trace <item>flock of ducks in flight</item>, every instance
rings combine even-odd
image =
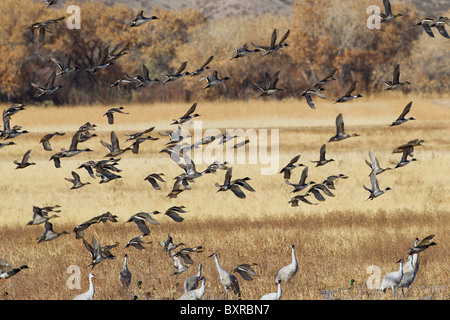
[[[183,171],[175,180],[174,187],[167,197],[176,198],[182,191],[191,189],[190,183],[201,176],[221,170],[226,170],[223,184],[216,183],[217,192],[230,190],[237,198],[247,198],[243,190],[254,192],[247,177],[232,180],[232,167],[217,161],[211,164],[202,172],[197,171],[194,163],[186,152],[217,140],[221,144],[238,137],[227,133],[212,137],[206,137],[192,145],[181,144],[188,135],[182,135],[182,125],[199,116],[195,111],[198,103],[194,103],[185,114],[170,124],[179,126],[175,131],[160,132],[161,136],[169,136],[169,141],[161,152],[166,153]],[[110,142],[100,141],[108,151],[104,159],[97,161],[89,160],[77,168],[85,169],[92,178],[101,177],[101,184],[120,178],[119,156],[128,151],[138,154],[140,144],[148,140],[159,140],[149,135],[155,128],[151,127],[143,131],[126,135],[126,142],[133,141],[131,145],[122,149],[119,145],[119,140],[115,132],[111,131]],[[332,175],[320,183],[308,181],[308,167],[298,162],[301,155],[297,155],[280,171],[286,183],[293,188],[292,194],[305,190],[304,194],[294,196],[289,202],[294,208],[301,202],[311,205],[317,205],[306,198],[312,194],[319,202],[325,201],[324,195],[334,197],[335,181],[348,178],[345,174]],[[386,275],[381,283],[381,290],[407,288],[412,284],[418,270],[418,254],[435,243],[432,235],[420,241],[416,237],[414,247],[409,248],[408,264],[399,259],[400,270]],[[371,170],[369,175],[372,188],[362,187],[370,193],[368,200],[373,200],[392,188],[380,189],[377,178],[381,173],[402,167],[416,160],[413,156],[414,147],[422,146],[423,139],[414,139],[394,149],[392,153],[401,153],[403,158],[392,168],[381,168],[377,157],[369,150],[369,160],[364,160]],[[80,224],[73,229],[76,239],[81,239],[91,258],[89,265],[92,269],[101,262],[115,258],[111,252],[119,243],[102,246],[95,236],[90,244],[84,237],[84,231],[94,224],[118,222],[118,217],[107,212]],[[132,215],[125,223],[134,222],[141,234],[131,239],[125,246],[142,250],[146,248],[144,238],[150,234],[149,225],[161,224],[154,217],[161,214],[179,223],[185,219],[181,216],[189,211],[183,206],[172,206],[165,211],[141,212]],[[260,275],[251,267],[258,264],[240,264],[230,272],[221,267],[217,252],[208,256],[214,258],[219,276],[227,299],[229,290],[240,297],[241,292],[236,273],[249,282]],[[163,249],[173,261],[175,270],[173,274],[177,276],[188,269],[194,262],[190,255],[205,251],[203,246],[178,248],[185,243],[174,244],[169,234],[167,240],[159,242]],[[70,232],[55,232],[50,220],[58,217],[59,205],[43,207],[33,206],[33,219],[27,223],[32,226],[44,224],[44,231],[38,238],[37,243],[51,241]],[[50,157],[56,168],[61,168],[61,160],[85,152],[92,152],[89,148],[79,149],[79,144],[96,136],[96,125],[88,122],[80,127],[73,136],[69,148],[56,153]],[[50,57],[57,67],[43,86],[32,83],[36,90],[35,97],[50,95],[62,87],[54,84],[56,78],[70,73],[81,68],[72,65],[71,57],[66,56],[64,63]],[[230,60],[239,59],[258,52],[268,55],[288,46],[289,29],[277,43],[277,29],[272,34],[269,45],[257,45],[252,42],[254,49],[249,49],[247,44],[242,45],[233,54]],[[279,300],[282,296],[281,284],[290,281],[299,268],[293,244],[291,254],[292,262],[279,270],[274,279],[278,291],[261,296],[263,300]],[[198,300],[204,295],[206,278],[202,273],[202,264],[199,264],[197,274],[186,279],[184,285],[185,293],[179,298]],[[16,104],[3,111],[3,128],[0,132],[0,138],[7,140],[29,132],[18,125],[11,127],[10,122],[13,115],[25,109],[22,104]],[[328,75],[301,94],[311,109],[317,109],[311,97],[326,98],[323,92],[327,83],[334,80],[338,70],[334,69]],[[150,79],[147,67],[143,64],[143,75],[124,77],[113,83],[111,87],[119,86],[119,92],[129,84],[134,84],[136,88],[144,87],[160,80]],[[107,46],[102,52],[98,64],[86,71],[96,73],[114,64],[116,60],[126,54],[127,44],[122,50],[110,52]],[[208,69],[214,56],[210,56],[201,67],[192,72],[186,72],[187,61],[183,62],[174,74],[163,74],[165,83],[177,80],[185,76],[198,76]],[[250,83],[261,92],[260,96],[270,96],[284,89],[277,87],[280,71],[271,76],[266,71],[264,84]],[[426,17],[418,23],[432,37],[431,27],[435,27],[443,37],[449,38],[445,28],[449,18],[441,17]],[[35,42],[34,33],[38,32],[38,42],[43,42],[51,24],[61,22],[63,17],[34,23],[28,27],[31,43]],[[343,117],[341,112],[336,118],[336,134],[329,139],[328,143],[336,142],[360,135],[356,133],[346,134]],[[8,261],[0,259],[0,277],[4,281],[29,266],[23,265],[15,269]],[[385,80],[386,90],[395,90],[411,83],[407,81],[400,82],[400,65],[394,68],[392,80]],[[119,275],[120,287],[128,289],[132,276],[128,266],[129,255],[125,253],[123,268]],[[335,103],[343,103],[363,97],[360,93],[354,94],[359,81],[354,81],[342,97],[336,98]],[[231,78],[218,76],[218,71],[214,70],[209,76],[199,79],[207,81],[204,90],[216,86]],[[160,183],[165,183],[162,173],[151,173],[144,178],[155,190],[161,190]],[[412,100],[403,110],[400,116],[388,127],[399,126],[415,118],[406,116],[411,110]],[[128,27],[137,27],[159,18],[155,16],[145,17],[142,9]],[[55,132],[44,135],[40,141],[45,151],[52,151],[51,140],[66,133]],[[32,150],[27,150],[20,161],[14,160],[17,169],[23,169],[36,164],[30,161]],[[71,171],[72,178],[64,178],[72,184],[71,189],[78,189],[91,183],[81,181],[80,176],[76,171]],[[75,300],[94,299],[93,271],[89,276],[89,290],[75,297]],[[109,125],[114,125],[114,116],[118,114],[128,114],[123,107],[110,108],[105,114]],[[402,14],[392,14],[389,1],[384,0],[385,12],[381,14],[382,22],[388,22]],[[312,161],[317,168],[335,160],[326,158],[326,143],[320,149],[320,159]],[[298,183],[290,182],[292,171],[298,167],[304,167]],[[234,144],[234,148],[244,147],[250,140]],[[0,144],[0,148],[17,143],[9,141]],[[46,0],[46,7],[55,4],[55,0]]]

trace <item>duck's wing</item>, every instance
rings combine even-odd
[[[30,157],[32,151],[31,149],[27,151],[24,155],[22,159],[22,163],[27,163]]]
[[[289,28],[282,38],[279,43],[280,46],[288,37],[290,33],[290,29]]]
[[[369,151],[369,156],[371,160],[371,165],[369,162],[368,164],[372,169],[373,170],[377,170],[379,167],[378,161],[375,155],[374,155],[372,151]]]
[[[141,232],[147,235],[150,234],[150,230],[143,219],[143,218],[136,216],[138,217],[134,217],[133,220]]]
[[[111,133],[110,137],[112,149],[115,150],[119,149],[119,141],[117,136],[114,131],[111,131]]]
[[[273,48],[275,46],[277,38],[277,31],[275,28],[274,30],[271,37],[270,48]]]
[[[299,184],[304,184],[308,175],[308,166],[306,166],[303,170],[301,176],[300,181],[299,179]]]
[[[237,197],[242,199],[245,198],[246,198],[246,196],[243,191],[242,191],[238,185],[232,185],[230,188],[230,189]]]
[[[187,65],[187,61],[184,61],[176,72],[175,74],[178,75],[185,69]]]
[[[338,71],[337,69],[333,69],[327,76],[320,81],[318,82],[320,83],[327,82],[333,80],[335,80],[334,75],[335,77],[336,72]]]
[[[78,130],[74,135],[72,138],[71,143],[69,147],[69,150],[77,150],[77,146],[79,142],[80,137],[82,133],[82,131]]]
[[[395,68],[393,74],[393,84],[399,83],[400,69],[399,63]]]
[[[47,88],[53,87],[56,75],[56,71],[53,71],[48,80],[45,86]]]
[[[144,79],[147,79],[148,81],[149,77],[149,71],[147,67],[143,64],[143,73]]]
[[[182,117],[182,118],[186,118],[187,117],[195,111],[197,104],[198,103],[194,103]]]
[[[383,0],[383,3],[385,8],[385,12],[386,16],[390,16],[392,14],[390,1],[388,0]]]
[[[412,105],[412,101],[408,103],[405,107],[401,114],[398,118],[399,119],[403,119],[410,110]]]
[[[432,235],[430,235],[423,239],[417,244],[417,247],[428,245],[435,236],[433,233]]]
[[[306,98],[307,103],[312,109],[316,109],[316,108],[311,96],[309,95],[305,95],[305,100]]]
[[[224,185],[229,185],[231,180],[232,174],[232,167],[230,167],[227,171],[225,176]]]
[[[336,134],[338,135],[345,132],[344,127],[344,123],[342,113],[340,113],[336,118]]]
[[[101,65],[107,63],[109,51],[109,46],[108,46],[104,48],[101,54],[100,59],[98,65]]]
[[[436,28],[442,36],[446,38],[450,38],[450,37],[447,32],[445,28],[443,27],[445,26],[436,26]]]
[[[320,161],[321,161],[325,160],[326,148],[326,144],[325,144],[321,147],[320,152]]]
[[[280,71],[277,71],[272,77],[270,80],[270,82],[268,84],[268,88],[271,89],[275,88],[277,83],[279,79],[279,77]]]
[[[62,71],[64,69],[62,63],[60,61],[53,57],[48,58]]]
[[[250,81],[248,82],[256,88],[264,92],[265,92],[265,88],[254,82]]]
[[[432,31],[430,26],[426,24],[423,24],[421,25],[425,32],[431,37],[435,37],[433,31]]]
[[[200,68],[201,69],[203,69],[213,60],[214,56],[210,56],[206,61]]]
[[[373,192],[380,190],[379,187],[378,181],[376,177],[375,173],[371,173],[370,177],[372,189],[372,193]]]
[[[344,95],[345,96],[350,96],[357,86],[358,85],[358,81],[354,81],[350,86]]]
[[[76,184],[80,182],[80,176],[74,171],[71,172],[71,173],[74,179],[74,184]]]

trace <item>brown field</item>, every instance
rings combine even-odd
[[[247,199],[238,199],[229,191],[218,194],[214,183],[223,183],[224,171],[199,177],[189,190],[172,199],[166,197],[173,185],[172,178],[181,172],[180,168],[160,151],[167,140],[156,133],[173,127],[170,120],[184,114],[191,104],[124,105],[128,115],[117,114],[114,125],[109,125],[102,115],[110,106],[63,107],[28,107],[11,118],[11,125],[18,124],[30,132],[13,139],[18,144],[0,149],[0,167],[2,203],[0,211],[0,255],[15,266],[26,264],[31,268],[24,270],[1,285],[1,292],[8,292],[8,299],[70,299],[87,290],[90,256],[80,240],[70,234],[38,245],[36,239],[43,231],[43,225],[27,226],[34,206],[61,205],[60,217],[52,220],[55,230],[71,232],[76,225],[107,211],[119,216],[119,223],[95,224],[85,231],[88,242],[95,235],[103,245],[119,242],[120,246],[112,250],[117,259],[102,262],[94,268],[96,299],[128,299],[136,294],[140,300],[149,291],[151,299],[173,299],[182,295],[184,278],[197,273],[197,263],[202,263],[206,282],[205,299],[224,299],[224,292],[211,253],[217,252],[223,268],[229,270],[242,263],[258,263],[255,269],[261,276],[253,281],[239,279],[243,299],[258,299],[264,294],[277,291],[273,280],[277,270],[291,262],[291,245],[295,244],[299,270],[290,283],[282,286],[284,300],[325,299],[322,291],[331,289],[333,297],[345,299],[450,299],[448,248],[449,231],[450,178],[449,174],[450,144],[448,137],[450,122],[450,100],[405,97],[393,94],[340,104],[323,101],[316,101],[317,110],[311,110],[304,100],[254,100],[250,102],[199,102],[197,109],[204,129],[258,128],[279,129],[280,169],[295,155],[301,154],[300,162],[309,166],[309,178],[319,183],[330,174],[344,173],[350,178],[338,181],[332,197],[312,207],[302,203],[297,208],[287,204],[293,194],[281,175],[260,175],[260,164],[233,164],[233,178],[250,177],[254,193],[246,191]],[[406,298],[366,289],[369,265],[379,266],[382,276],[398,268],[397,260],[405,257],[416,236],[422,238],[434,233],[437,245],[420,254],[420,270]],[[157,127],[152,135],[161,139],[142,143],[139,154],[124,153],[119,164],[122,178],[105,184],[91,178],[79,165],[88,160],[101,160],[107,152],[99,140],[109,141],[110,130],[116,131],[123,148],[126,134],[136,132],[151,126]],[[369,169],[364,162],[370,149],[374,152],[383,168],[399,160],[401,155],[391,153],[395,147],[415,138],[425,139],[424,147],[415,148],[413,156],[419,160],[401,168],[378,175],[380,187],[390,186],[392,190],[372,201],[365,201],[369,195],[361,186],[370,186]],[[142,211],[165,210],[174,205],[184,205],[189,211],[180,224],[162,215],[154,217],[162,224],[151,227],[147,249],[124,248],[129,239],[140,234],[135,224],[124,223],[132,214]],[[205,252],[191,255],[196,264],[177,277],[172,276],[174,269],[171,259],[162,251],[159,242],[167,238],[167,234],[189,246],[205,246]],[[86,120],[96,124],[98,136],[80,145],[95,151],[63,159],[58,170],[49,159],[51,155],[69,146],[72,135]],[[335,131],[335,116],[342,111],[347,133],[358,132],[360,136],[339,142],[326,143]],[[129,255],[129,265],[133,278],[128,296],[119,292],[118,274],[122,268],[124,253]],[[69,276],[67,269],[71,264],[81,267],[81,290],[68,289],[66,282]],[[411,99],[413,103],[410,115],[418,119],[393,128],[387,128]],[[164,172],[167,181],[158,192],[143,179],[152,172]],[[64,179],[73,170],[79,172],[82,180],[92,183],[78,190],[70,190],[70,183]],[[310,161],[318,159],[320,146],[327,143],[327,156],[337,161],[315,169]],[[54,131],[65,132],[65,136],[52,138],[53,152],[45,151],[38,142],[43,135]],[[13,161],[19,160],[28,148],[33,150],[31,158],[37,165],[16,171]],[[298,181],[302,168],[292,171],[292,181]],[[349,287],[351,278],[356,280],[353,290],[341,290]],[[198,171],[207,167],[205,163],[197,163]],[[142,289],[136,286],[141,279]]]

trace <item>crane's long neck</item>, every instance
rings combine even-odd
[[[217,269],[219,272],[220,273],[224,271],[222,267],[220,266],[217,255],[214,256],[214,257]]]
[[[204,278],[203,277],[202,282],[200,289],[200,292],[204,293],[205,291],[205,285],[206,279]]]
[[[417,273],[419,265],[418,260],[418,254],[416,253],[414,254],[413,255],[411,261],[411,266],[415,274],[416,273]]]
[[[281,282],[279,282],[278,285],[277,292],[277,296],[278,300],[280,299],[282,295]]]
[[[124,260],[123,270],[127,270],[128,269],[127,262],[127,257],[125,257]]]
[[[400,275],[400,280],[403,276],[403,261],[404,260],[400,261],[400,269],[399,267]]]
[[[201,276],[202,268],[202,264],[199,264],[197,276],[200,277]]]
[[[298,267],[298,263],[295,255],[295,250],[296,249],[292,248],[292,262],[291,264],[296,267],[297,265]]]
[[[88,293],[89,292],[91,296],[94,296],[94,292],[95,292],[93,281],[91,276],[89,279],[89,283],[90,282]]]

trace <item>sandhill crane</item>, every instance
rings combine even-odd
[[[282,296],[281,281],[282,280],[278,280],[277,287],[277,292],[275,293],[270,293],[266,294],[259,299],[261,300],[280,300]]]
[[[89,287],[88,291],[76,296],[73,300],[93,300],[94,298],[95,291],[93,281],[92,279],[94,278],[94,273],[90,273],[89,276]]]
[[[393,292],[394,294],[396,288],[398,288],[403,276],[403,259],[401,259],[396,262],[400,263],[400,267],[398,271],[396,271],[386,274],[381,283],[380,290],[381,290],[385,293],[387,289],[389,289],[390,288]]]
[[[219,273],[220,279],[221,282],[224,287],[225,291],[225,299],[228,299],[228,289],[229,289],[235,294],[239,294],[240,290],[239,284],[237,279],[234,275],[230,273],[225,270],[220,266],[217,253],[213,253],[208,257],[214,257],[218,273]]]
[[[413,283],[417,274],[419,265],[418,260],[418,255],[419,254],[415,253],[414,254],[407,256],[409,261],[405,264],[403,272],[403,276],[398,286],[400,288],[402,288],[402,292],[405,297],[406,297],[406,292]],[[410,266],[406,269],[405,267],[406,265]]]
[[[204,294],[205,292],[205,285],[206,279],[204,276],[199,279],[202,281],[201,287],[197,289],[191,290],[184,293],[178,300],[200,300]]]
[[[184,291],[186,292],[197,289],[198,288],[198,284],[200,280],[202,272],[202,265],[201,262],[198,266],[198,273],[195,275],[189,277],[185,280],[184,285]]]
[[[277,285],[279,281],[289,282],[292,278],[297,272],[298,268],[298,263],[295,254],[295,245],[292,245],[291,256],[292,254],[292,261],[290,265],[285,266],[278,271],[276,275],[274,280]]]
[[[127,260],[128,258],[128,254],[125,254],[124,257],[124,261],[123,268],[119,274],[119,282],[121,287],[124,288],[128,289],[129,286],[131,282],[132,275],[128,268]]]

